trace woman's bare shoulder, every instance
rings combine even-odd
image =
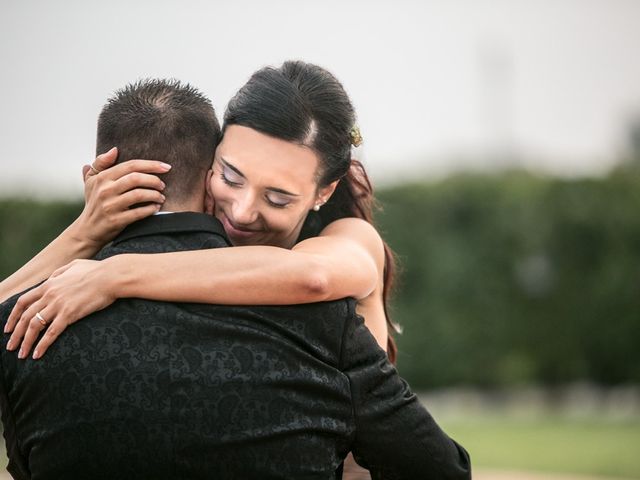
[[[370,223],[363,219],[352,217],[354,218],[344,218],[333,221],[322,230],[319,236],[331,236],[344,238],[357,243],[364,247],[374,258],[377,264],[384,265],[384,246],[382,238],[376,228]]]
[[[341,238],[348,238],[362,246],[374,260],[377,272],[375,286],[367,296],[358,299],[357,312],[364,317],[366,325],[372,333],[382,348],[386,350],[387,345],[388,331],[382,296],[384,281],[384,274],[385,256],[383,240],[374,226],[364,220],[357,218],[345,218],[333,222],[325,228],[322,234],[334,235]]]

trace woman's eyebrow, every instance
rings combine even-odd
[[[242,172],[222,157],[220,157],[220,160],[223,165],[232,170],[238,175],[245,179],[247,178]],[[296,194],[277,187],[267,187],[267,190],[295,197],[301,196],[300,194]]]
[[[284,194],[290,196],[298,197],[302,195],[292,193],[282,189],[274,187],[267,187],[267,191],[268,190],[278,193]]]
[[[222,157],[220,157],[220,161],[227,167],[234,171],[237,175],[241,176],[241,177],[246,179],[245,175],[238,169],[227,161]]]

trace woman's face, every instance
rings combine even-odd
[[[317,155],[309,148],[269,136],[247,127],[232,125],[227,128],[222,141],[216,151],[211,178],[208,186],[210,195],[214,198],[214,215],[221,221],[230,240],[233,245],[268,245],[290,248],[295,244],[309,210],[317,203],[324,203],[336,185],[317,190],[316,177],[319,161]]]

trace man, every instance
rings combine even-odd
[[[19,360],[14,352],[0,351],[0,402],[11,472],[16,480],[31,478],[117,478],[326,479],[339,477],[341,461],[350,450],[379,478],[470,478],[467,453],[441,431],[397,374],[355,311],[354,300],[285,307],[236,307],[124,299],[69,327],[40,361]],[[97,255],[98,260],[122,253],[151,253],[230,246],[218,220],[202,213],[205,195],[204,179],[221,132],[209,101],[191,87],[172,81],[143,81],[119,91],[104,108],[98,124],[98,151],[117,144],[121,161],[136,158],[171,158],[172,172],[164,178],[166,199],[163,209],[177,213],[152,216],[131,225]],[[0,319],[5,323],[16,297],[0,305]]]

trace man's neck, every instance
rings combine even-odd
[[[184,202],[172,202],[167,199],[160,209],[159,214],[164,212],[168,213],[189,212],[204,213],[204,208],[202,200],[195,200]]]

